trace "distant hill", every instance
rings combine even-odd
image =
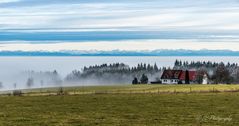
[[[89,51],[83,51],[67,50],[51,52],[49,51],[0,51],[0,56],[239,56],[239,51],[223,50],[205,50],[207,49],[200,50],[186,50],[182,49],[174,50],[160,49],[162,50],[156,50],[150,51],[144,50],[146,51],[123,51],[119,50],[105,51],[99,51],[95,50]]]

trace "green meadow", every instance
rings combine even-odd
[[[65,93],[69,95],[90,94],[150,94],[148,93],[154,94],[175,93],[195,93],[216,92],[239,92],[239,85],[225,85],[227,84],[221,85],[201,85],[197,84],[193,85],[147,85],[143,84],[141,85],[125,85],[105,86],[92,86],[72,87],[62,87],[62,89]],[[50,95],[56,95],[60,88],[45,88],[41,89],[33,89],[23,90],[21,91],[26,94],[23,95],[29,96]],[[9,92],[2,92],[5,93],[11,93]]]
[[[90,126],[94,125],[107,126],[136,126],[179,125],[209,125],[239,125],[239,93],[236,92],[239,88],[239,85],[127,85],[125,86],[103,86],[81,87],[73,87],[63,88],[65,95],[57,95],[58,88],[39,89],[23,90],[24,94],[21,96],[16,96],[0,95],[0,125],[5,126],[77,126]]]

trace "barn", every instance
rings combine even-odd
[[[187,71],[181,70],[164,70],[163,75],[162,73],[161,80],[162,84],[186,84],[184,83],[190,84],[195,83],[196,79],[196,71],[189,71],[185,70]],[[186,81],[188,80],[189,82]]]

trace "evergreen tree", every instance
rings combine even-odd
[[[139,84],[138,79],[137,80],[136,76],[132,82],[132,84]]]
[[[159,70],[157,64],[155,62],[153,69],[154,67],[154,71],[157,72]]]
[[[141,82],[141,84],[147,84],[148,82],[148,77],[144,74],[143,74],[140,80]]]
[[[174,64],[175,67],[179,66],[179,64],[180,64],[178,60],[176,59],[175,63]]]
[[[185,84],[190,84],[189,71],[187,69],[185,72]]]

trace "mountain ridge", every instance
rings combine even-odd
[[[115,50],[108,51],[96,50],[85,51],[85,50],[70,50],[52,51],[0,51],[0,56],[239,56],[239,51],[225,50],[209,50],[205,49],[199,50],[191,50],[179,49],[175,50],[165,49],[161,49],[157,50],[151,50],[153,51],[145,50],[141,51],[137,50],[135,51]]]

